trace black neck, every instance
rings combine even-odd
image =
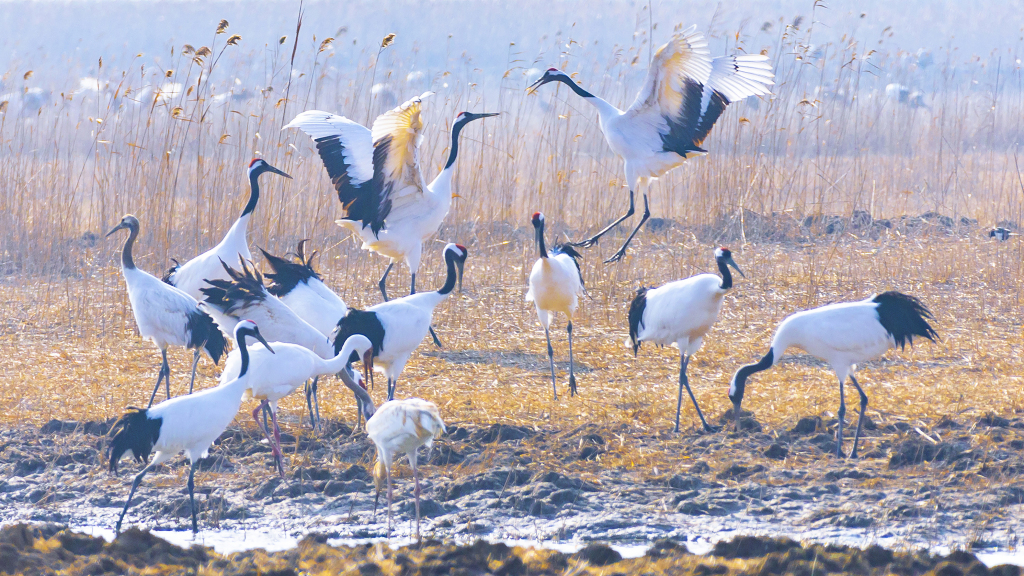
[[[722,282],[719,289],[728,290],[733,286],[733,278],[729,267],[724,259],[720,258],[717,261],[719,270],[722,275]]]
[[[122,267],[125,269],[135,269],[136,267],[133,260],[132,252],[134,243],[138,235],[139,231],[138,227],[130,227],[130,234],[123,247],[122,256]]]
[[[568,86],[578,95],[585,98],[593,98],[594,96],[590,93],[582,88],[573,81],[567,76],[559,76],[558,81],[562,82]]]
[[[542,221],[536,228],[536,237],[539,249],[539,254],[540,258],[548,258],[548,253],[546,249],[544,237],[544,225]]]
[[[241,218],[253,212],[259,199],[259,187],[258,180],[260,173],[258,170],[254,170],[249,174],[250,186],[250,194],[247,203],[242,211]]]
[[[244,331],[239,335],[239,339],[238,343],[241,360],[240,370],[238,376],[239,378],[245,375],[248,369],[249,363],[249,354],[246,343],[246,338],[250,335],[250,331]]]
[[[458,152],[459,133],[468,121],[463,122],[457,122],[453,125],[451,133],[451,143],[450,152],[444,169],[450,168],[455,163]]]
[[[453,290],[456,283],[456,266],[455,262],[456,254],[451,251],[447,251],[445,255],[447,267],[447,275],[445,284],[437,292],[442,295],[447,295]]]
[[[730,397],[734,404],[738,404],[742,400],[745,390],[745,383],[748,378],[755,373],[769,369],[774,364],[774,351],[770,348],[768,352],[758,363],[743,366],[738,370],[733,379],[733,385],[734,389]]]

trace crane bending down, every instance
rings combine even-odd
[[[632,346],[635,356],[643,341],[661,346],[676,344],[681,353],[677,407],[674,431],[678,433],[684,386],[705,429],[710,432],[717,430],[708,424],[689,385],[687,370],[691,356],[700,349],[704,337],[717,320],[725,295],[734,285],[729,265],[743,275],[728,248],[720,248],[715,251],[715,258],[721,277],[711,274],[701,274],[656,288],[640,288],[631,304],[628,315],[630,340],[626,344]]]
[[[621,260],[633,238],[650,215],[648,200],[649,180],[662,176],[689,158],[706,153],[701,145],[728,104],[750,97],[770,94],[768,86],[774,84],[772,68],[765,55],[740,55],[711,58],[706,38],[694,28],[675,34],[669,42],[657,50],[642,89],[630,107],[623,111],[579,86],[569,75],[552,67],[527,90],[532,91],[549,82],[562,82],[597,109],[600,127],[611,150],[623,159],[626,182],[631,197],[627,213],[593,236],[574,245],[584,247],[595,245],[599,238],[635,213],[634,190],[645,183],[643,216],[621,247],[606,263]]]
[[[187,486],[191,507],[193,533],[198,532],[197,517],[194,495],[194,478],[197,461],[206,456],[209,448],[231,422],[240,409],[243,393],[246,389],[249,372],[248,350],[245,344],[246,338],[254,338],[270,349],[255,323],[247,320],[236,324],[234,335],[241,351],[240,375],[228,384],[203,390],[196,393],[167,400],[154,407],[146,409],[132,408],[111,427],[112,438],[108,454],[109,470],[116,474],[119,461],[126,453],[143,464],[153,450],[157,451],[151,463],[145,466],[134,479],[127,499],[115,527],[118,534],[133,496],[144,476],[154,468],[181,452],[185,452],[190,464]]]
[[[375,515],[380,493],[386,482],[388,511],[388,533],[390,534],[392,519],[392,502],[393,496],[391,474],[394,457],[397,453],[406,453],[413,471],[415,486],[416,537],[420,536],[420,486],[418,474],[418,460],[417,451],[420,446],[426,446],[429,452],[435,438],[447,430],[435,404],[418,398],[388,401],[367,421],[367,434],[376,447],[377,457],[373,474],[376,491],[374,510]]]
[[[927,321],[934,317],[921,301],[912,296],[889,290],[862,301],[834,304],[796,313],[786,318],[777,328],[768,353],[757,363],[741,367],[732,378],[728,395],[734,404],[734,415],[738,431],[742,401],[748,376],[768,369],[777,363],[789,347],[796,347],[823,360],[831,366],[839,381],[840,405],[838,413],[837,456],[843,458],[842,445],[845,412],[844,383],[848,377],[860,394],[860,410],[854,444],[850,457],[855,458],[868,398],[853,375],[858,363],[878,358],[891,348],[899,347],[903,349],[907,343],[913,344],[913,336],[919,336],[934,342],[939,335]]]
[[[242,397],[254,397],[262,402],[253,410],[252,416],[270,444],[277,468],[283,478],[284,473],[280,431],[276,417],[278,401],[289,395],[308,380],[323,375],[338,374],[346,386],[355,394],[360,410],[360,416],[371,417],[375,410],[372,400],[365,388],[359,384],[349,366],[350,357],[354,354],[362,359],[365,375],[372,369],[372,348],[369,340],[360,335],[355,335],[345,341],[341,352],[334,357],[326,360],[305,347],[291,343],[271,342],[273,352],[253,344],[248,351],[250,373],[248,377],[247,392]],[[241,346],[229,354],[220,381],[221,386],[227,385],[239,376],[242,362]],[[261,410],[269,410],[273,423],[273,437],[260,421],[259,414]]]
[[[335,352],[352,335],[361,334],[367,337],[373,345],[375,365],[381,368],[388,382],[388,400],[393,400],[397,386],[397,381],[411,355],[427,335],[434,309],[449,296],[456,284],[456,278],[461,283],[462,270],[469,253],[465,247],[457,244],[447,244],[444,250],[447,272],[445,284],[436,291],[418,293],[375,305],[366,310],[350,309],[348,314],[340,320],[334,338]]]
[[[574,371],[572,346],[573,316],[577,308],[579,294],[586,293],[578,261],[580,254],[568,245],[556,245],[549,253],[545,246],[544,235],[544,215],[538,212],[533,214],[531,221],[535,229],[535,234],[540,256],[533,266],[529,279],[529,290],[525,299],[535,303],[539,320],[545,331],[554,398],[558,400],[553,355],[549,331],[551,320],[556,312],[563,312],[568,319],[567,328],[569,344],[570,370],[569,388],[571,397],[577,393]]]
[[[344,117],[316,110],[300,113],[284,128],[298,128],[313,139],[345,213],[337,223],[359,237],[363,248],[388,257],[390,261],[378,284],[382,295],[387,302],[386,279],[396,261],[404,260],[411,271],[410,295],[416,293],[416,276],[420,263],[423,243],[436,232],[449,211],[452,197],[452,172],[459,150],[459,134],[469,122],[498,114],[462,112],[452,122],[449,154],[445,166],[430,184],[426,185],[419,161],[419,145],[422,138],[421,100],[433,93],[427,92],[378,117],[370,130]],[[440,342],[431,328],[431,334],[438,347]]]
[[[193,390],[197,366],[201,352],[205,350],[216,365],[224,351],[226,340],[210,316],[200,309],[195,298],[176,288],[166,284],[135,266],[132,253],[140,228],[139,220],[133,215],[127,215],[108,233],[107,237],[122,229],[130,231],[122,251],[121,263],[132,309],[140,334],[143,338],[152,340],[161,351],[162,363],[154,389],[147,407],[152,405],[161,382],[165,382],[167,398],[170,399],[169,378],[170,372],[167,357],[167,346],[185,346],[194,350],[189,393]]]
[[[165,275],[163,280],[187,293],[199,301],[203,298],[201,289],[206,286],[205,281],[228,278],[221,266],[221,260],[229,262],[234,268],[241,259],[252,260],[247,240],[247,226],[260,196],[259,175],[269,172],[291,179],[289,175],[271,165],[262,159],[256,158],[251,161],[248,170],[248,177],[250,184],[250,192],[248,200],[241,214],[221,241],[216,246],[182,265],[175,264]]]

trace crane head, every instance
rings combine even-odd
[[[535,212],[531,218],[532,225],[536,228],[541,227],[544,222],[544,215],[539,212]]]
[[[255,158],[250,161],[248,172],[249,178],[257,177],[265,172],[270,172],[292,179],[292,177],[284,172],[274,167],[261,158]]]
[[[454,121],[455,124],[463,124],[480,119],[499,115],[499,113],[473,113],[464,111],[457,115]]]
[[[570,76],[556,68],[552,67],[545,71],[543,75],[538,80],[528,87],[527,92],[532,94],[536,89],[545,84],[551,82],[556,81],[568,83],[571,82]]]
[[[118,225],[105,235],[108,237],[118,231],[124,229],[128,229],[137,232],[140,225],[138,220],[134,215],[128,214],[121,219]]]
[[[725,247],[719,247],[715,252],[716,261],[719,261],[720,266],[725,265],[730,266],[736,270],[739,274],[745,278],[745,274],[743,272],[738,266],[733,259],[731,251]]]

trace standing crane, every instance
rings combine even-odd
[[[291,179],[289,175],[257,157],[251,161],[248,170],[248,176],[250,184],[250,192],[248,200],[241,214],[218,245],[182,265],[175,264],[163,278],[165,282],[179,288],[199,301],[203,298],[201,289],[206,286],[205,280],[227,279],[220,261],[232,263],[232,267],[241,259],[252,260],[247,240],[247,229],[249,221],[259,199],[259,175],[269,172]]]
[[[378,284],[383,298],[387,302],[386,279],[396,261],[404,260],[411,271],[410,295],[416,293],[416,276],[420,263],[423,243],[435,233],[449,211],[452,197],[452,173],[459,149],[459,134],[469,122],[498,114],[462,112],[453,120],[449,153],[445,166],[430,184],[426,184],[419,163],[419,145],[422,138],[421,100],[433,93],[427,92],[378,117],[373,124],[372,131],[346,118],[321,111],[306,111],[295,117],[285,128],[298,128],[313,139],[346,215],[336,223],[360,237],[363,248],[388,257],[390,261]],[[437,346],[441,344],[431,329],[431,334]]]
[[[116,474],[119,461],[126,453],[143,464],[152,452],[157,451],[151,463],[145,466],[134,479],[128,497],[114,529],[118,534],[133,496],[144,476],[154,468],[181,452],[191,461],[187,486],[191,505],[192,533],[198,533],[197,516],[194,495],[194,478],[197,461],[206,456],[209,448],[232,421],[240,409],[243,393],[248,387],[249,352],[245,344],[246,338],[254,338],[272,351],[255,323],[247,320],[236,324],[234,336],[241,352],[239,376],[227,384],[203,390],[196,393],[167,400],[149,409],[130,408],[111,428],[112,437],[108,454],[109,470]]]
[[[394,457],[398,453],[406,453],[413,471],[415,486],[416,537],[420,537],[420,497],[421,491],[418,474],[418,462],[417,451],[420,446],[426,446],[429,452],[435,439],[447,430],[435,404],[418,398],[385,402],[367,422],[367,434],[376,447],[377,457],[373,473],[376,491],[374,510],[375,515],[380,493],[385,483],[387,490],[388,518],[388,534],[390,534],[392,522],[392,504],[393,496],[391,473]]]
[[[626,213],[593,236],[573,245],[583,247],[593,246],[605,234],[635,213],[634,190],[645,184],[643,216],[621,247],[606,263],[622,260],[629,244],[650,215],[648,200],[650,181],[681,165],[686,159],[707,153],[701,145],[728,104],[750,97],[769,94],[774,75],[765,55],[739,55],[711,58],[706,39],[695,27],[674,35],[669,42],[657,50],[642,89],[630,107],[623,111],[579,86],[568,74],[555,68],[549,69],[527,89],[531,92],[548,82],[562,82],[597,109],[600,127],[611,150],[623,159],[626,183],[629,188],[630,202]]]
[[[729,249],[722,247],[715,250],[715,258],[721,277],[711,274],[702,274],[673,282],[657,288],[639,288],[629,310],[628,317],[630,341],[626,344],[632,346],[635,356],[643,341],[660,346],[676,344],[681,353],[677,407],[674,431],[678,433],[683,392],[685,388],[706,431],[711,432],[717,430],[708,424],[689,385],[687,370],[691,356],[700,349],[704,337],[717,320],[726,294],[733,286],[733,278],[729,266],[733,267],[743,276],[742,271],[736,264]]]
[[[161,352],[162,362],[154,390],[147,406],[152,406],[161,381],[165,382],[167,398],[170,399],[169,379],[170,371],[167,358],[167,346],[184,346],[195,350],[189,392],[193,390],[197,366],[201,352],[205,351],[216,365],[224,351],[225,340],[212,318],[199,308],[197,301],[190,295],[161,281],[154,276],[137,268],[133,260],[132,250],[140,229],[140,223],[136,217],[130,214],[123,217],[119,224],[108,233],[107,237],[122,229],[131,231],[122,249],[121,266],[134,316],[141,336],[154,342]]]
[[[586,293],[578,260],[582,256],[569,245],[555,245],[549,253],[545,247],[544,234],[545,219],[543,214],[536,212],[531,218],[534,229],[540,256],[533,266],[529,279],[529,290],[525,299],[535,303],[539,320],[545,331],[554,398],[558,400],[552,347],[550,339],[549,328],[554,313],[563,312],[568,319],[567,328],[569,344],[570,370],[569,387],[571,396],[576,394],[572,346],[573,316],[577,308],[579,294]]]
[[[747,379],[752,375],[768,369],[777,363],[789,347],[797,347],[829,364],[839,380],[840,404],[838,413],[837,456],[842,457],[843,430],[846,411],[844,395],[844,383],[848,377],[860,394],[860,410],[854,444],[850,457],[855,459],[868,398],[853,375],[858,363],[876,359],[890,349],[898,346],[903,350],[908,342],[913,346],[913,336],[919,336],[934,342],[939,335],[927,321],[934,317],[919,299],[896,291],[887,291],[862,301],[832,304],[794,314],[786,318],[777,328],[768,353],[757,363],[741,367],[732,378],[728,394],[733,403],[736,429],[739,430],[740,409]]]
[[[364,375],[368,375],[372,367],[372,347],[368,339],[360,335],[354,335],[346,340],[342,349],[335,357],[325,360],[307,348],[296,344],[272,341],[272,351],[252,344],[247,353],[251,372],[248,378],[248,391],[244,396],[258,399],[262,402],[252,412],[253,417],[270,444],[279,474],[284,475],[280,431],[276,417],[278,401],[289,395],[308,380],[324,375],[339,374],[343,382],[356,396],[360,410],[358,418],[371,417],[375,410],[371,397],[350,372],[349,360],[354,353],[363,360]],[[238,377],[243,359],[240,346],[229,354],[220,381],[221,386],[227,385]],[[273,438],[258,417],[261,410],[269,411],[274,425]]]
[[[393,401],[398,379],[411,355],[426,336],[431,323],[434,309],[449,296],[455,286],[457,277],[460,284],[464,266],[468,253],[464,246],[450,243],[444,249],[447,272],[445,284],[437,291],[414,294],[372,306],[366,310],[350,309],[347,315],[339,321],[334,341],[335,351],[340,350],[340,346],[353,334],[362,334],[372,342],[376,367],[380,366],[388,382],[388,399]]]

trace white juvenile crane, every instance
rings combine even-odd
[[[141,336],[154,342],[161,352],[162,362],[156,383],[148,405],[151,407],[162,380],[166,386],[167,398],[170,398],[169,381],[170,372],[167,357],[167,346],[185,346],[194,350],[194,355],[189,393],[193,390],[197,365],[201,352],[205,350],[216,365],[225,349],[225,339],[210,316],[200,309],[196,300],[184,292],[162,282],[154,276],[137,268],[133,262],[132,250],[139,233],[140,223],[134,215],[127,215],[108,233],[107,237],[122,229],[128,229],[130,233],[123,247],[121,264],[134,316]]]
[[[346,215],[336,222],[363,240],[363,248],[391,258],[378,284],[382,295],[387,302],[386,279],[396,261],[404,260],[411,271],[411,294],[415,293],[415,282],[424,242],[435,233],[449,211],[452,197],[452,173],[459,149],[459,133],[469,122],[498,114],[461,112],[452,123],[450,151],[445,166],[430,184],[426,184],[419,163],[419,144],[422,138],[421,100],[433,93],[427,92],[378,117],[370,130],[346,118],[321,111],[307,111],[298,115],[284,128],[299,128],[313,139]],[[431,329],[431,335],[439,347],[439,342]]]
[[[253,321],[242,321],[235,326],[234,336],[242,351],[239,376],[228,384],[167,400],[149,409],[132,408],[111,427],[112,438],[108,452],[109,470],[116,474],[119,460],[126,453],[143,464],[152,451],[156,452],[152,462],[145,466],[134,479],[130,491],[115,528],[118,534],[135,492],[145,475],[160,464],[183,452],[191,463],[187,485],[191,507],[193,533],[198,532],[197,517],[194,495],[194,478],[197,461],[206,456],[209,448],[232,421],[240,409],[243,393],[248,387],[248,351],[245,345],[246,338],[254,338],[270,349]]]
[[[529,278],[529,290],[525,299],[535,303],[539,320],[545,331],[554,397],[557,401],[556,381],[549,327],[555,313],[560,312],[566,314],[569,345],[570,368],[569,387],[571,396],[576,394],[572,346],[573,316],[577,308],[579,295],[586,293],[578,260],[580,254],[568,245],[556,245],[549,253],[545,247],[544,234],[545,219],[542,213],[533,213],[532,220],[540,256],[533,266]]]
[[[720,248],[715,251],[715,259],[722,278],[712,274],[702,274],[669,283],[657,288],[640,288],[631,304],[628,315],[630,341],[626,344],[632,346],[635,356],[642,342],[648,342],[660,346],[676,344],[681,353],[677,407],[674,432],[679,432],[679,423],[684,386],[705,429],[708,433],[716,430],[706,422],[688,382],[687,369],[691,356],[700,349],[704,337],[717,320],[725,295],[733,287],[733,279],[729,265],[744,275],[734,261],[730,249]]]
[[[626,182],[630,192],[630,205],[626,213],[593,236],[573,245],[587,247],[596,244],[598,239],[634,213],[634,190],[643,183],[650,187],[649,180],[662,176],[691,157],[706,153],[701,145],[728,104],[749,97],[769,94],[774,76],[767,57],[762,55],[740,55],[711,58],[706,38],[692,27],[686,31],[675,34],[669,42],[657,50],[642,89],[630,107],[623,111],[579,86],[564,72],[552,67],[528,89],[532,91],[549,82],[562,82],[597,109],[600,126],[612,151],[623,159]],[[649,217],[648,194],[644,190],[644,215],[622,246],[606,263],[621,260],[633,238]]]
[[[854,445],[849,457],[856,457],[858,443],[868,398],[853,375],[858,363],[873,360],[895,347],[905,348],[906,343],[913,344],[913,336],[920,336],[934,342],[938,334],[927,321],[934,317],[919,299],[892,290],[861,301],[834,304],[796,313],[786,318],[777,328],[768,353],[757,363],[741,367],[732,378],[728,395],[733,403],[737,431],[746,381],[751,375],[768,369],[778,362],[789,347],[796,347],[828,363],[839,379],[840,405],[838,413],[837,456],[842,457],[843,430],[845,413],[844,382],[848,377],[860,394],[860,411]]]
[[[271,294],[264,285],[262,275],[251,262],[241,260],[240,270],[236,270],[221,262],[222,267],[228,279],[207,280],[208,287],[200,289],[205,298],[200,304],[223,330],[230,332],[239,320],[251,319],[259,323],[267,337],[270,341],[293,343],[309,349],[325,360],[335,355],[330,339],[303,319],[279,299]],[[318,412],[318,403],[316,378],[307,389],[307,403],[310,409],[311,426],[317,425],[313,415]]]
[[[283,478],[283,455],[280,443],[280,431],[276,417],[278,401],[287,396],[309,380],[323,375],[338,374],[347,387],[355,394],[360,408],[359,418],[372,416],[375,410],[371,397],[350,372],[349,363],[350,357],[355,354],[362,359],[366,376],[372,368],[372,347],[368,339],[360,335],[354,335],[346,340],[340,353],[326,361],[305,347],[290,343],[271,341],[272,352],[254,344],[248,351],[250,374],[247,380],[248,390],[244,396],[258,399],[262,402],[252,411],[252,416],[270,443],[277,467]],[[220,381],[221,387],[235,380],[240,372],[243,359],[238,347],[229,354]],[[269,410],[273,423],[273,437],[259,420],[260,409]]]
[[[392,501],[393,497],[391,473],[394,458],[397,453],[406,453],[413,471],[415,486],[416,537],[420,535],[420,490],[417,450],[420,446],[426,446],[429,452],[435,438],[447,430],[435,404],[418,398],[411,398],[403,400],[394,400],[383,404],[367,422],[367,434],[376,447],[377,457],[373,474],[376,491],[374,510],[375,515],[378,500],[384,484],[386,483],[388,510],[388,533],[390,534],[392,519]]]
[[[267,287],[268,292],[278,298],[304,320],[326,336],[330,336],[336,327],[338,320],[348,312],[348,307],[338,295],[324,284],[321,277],[312,266],[312,260],[317,255],[316,251],[307,256],[304,249],[307,240],[299,241],[295,256],[297,263],[271,254],[261,248],[266,264],[274,271],[265,273],[265,277],[271,282]]]
[[[248,170],[248,176],[250,184],[250,192],[248,200],[241,214],[218,245],[181,265],[175,264],[164,277],[164,281],[179,288],[199,301],[203,298],[201,290],[206,285],[204,280],[227,279],[220,261],[228,262],[234,268],[242,257],[247,260],[252,259],[247,240],[247,229],[249,221],[259,199],[259,176],[267,171],[292,179],[289,175],[271,165],[262,159],[256,158],[251,161]]]
[[[398,379],[411,355],[427,335],[435,307],[445,300],[455,287],[456,279],[461,283],[462,272],[468,253],[464,246],[449,243],[444,250],[447,272],[445,284],[436,292],[421,292],[372,306],[366,310],[350,309],[347,315],[339,321],[334,341],[335,351],[340,350],[340,346],[353,334],[361,334],[367,337],[373,345],[375,365],[380,367],[388,382],[388,400],[393,400]]]

